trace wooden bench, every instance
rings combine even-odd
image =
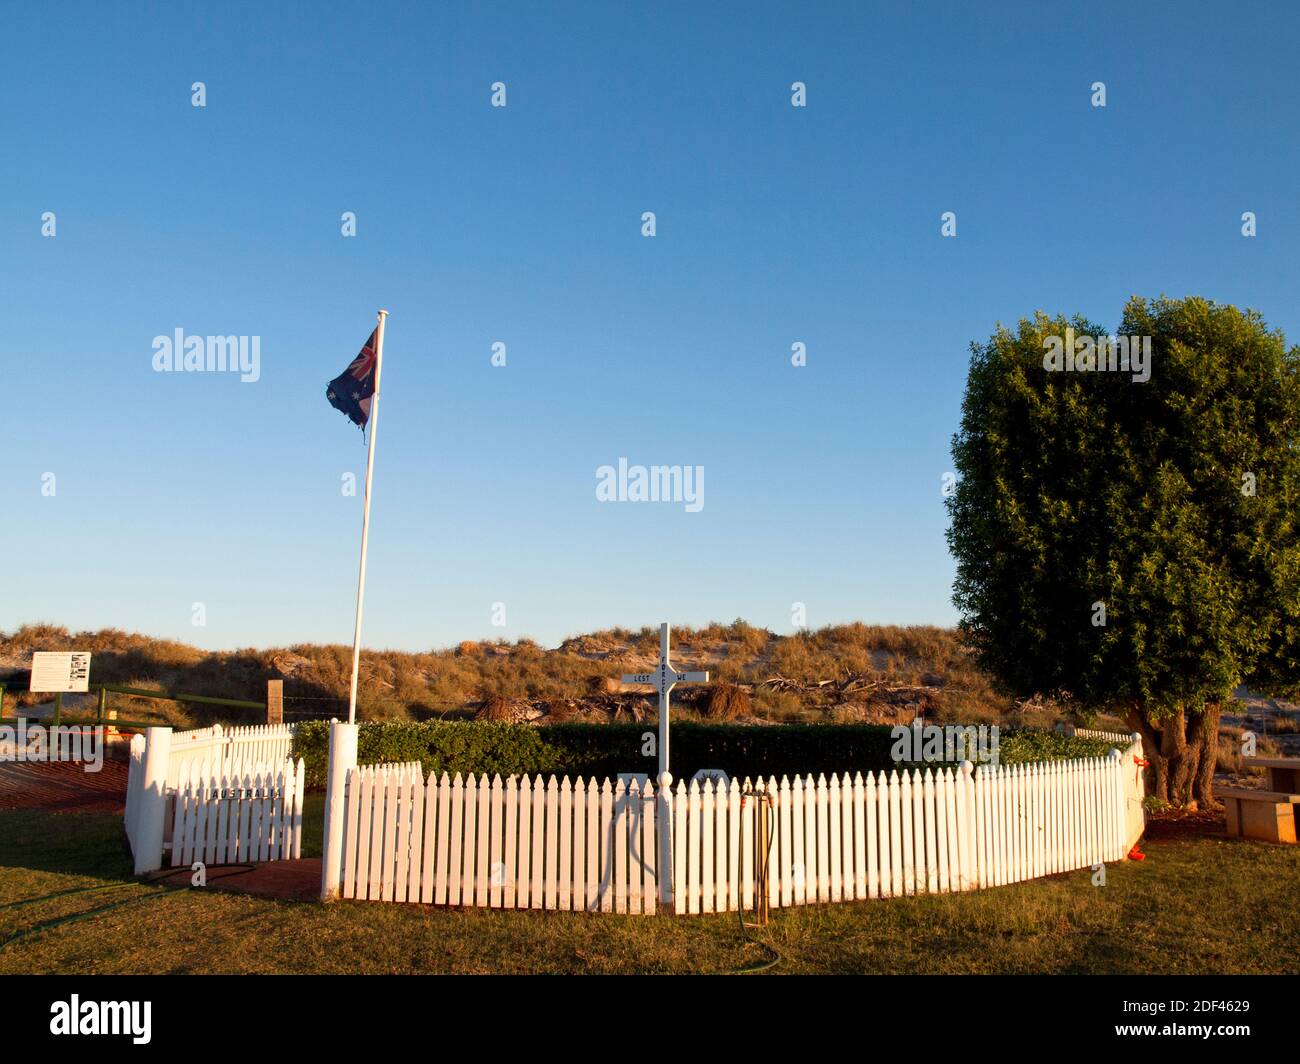
[[[1300,803],[1300,794],[1279,791],[1245,788],[1216,788],[1215,795],[1224,801],[1228,835],[1281,843],[1297,843],[1295,806]]]
[[[1267,769],[1268,789],[1285,793],[1300,793],[1300,758],[1280,758],[1248,757],[1243,759],[1243,763],[1246,767]]]

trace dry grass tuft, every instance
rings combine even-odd
[[[488,699],[475,715],[476,719],[491,721],[511,721],[513,716],[512,708],[508,700],[499,696],[493,696]]]
[[[751,715],[752,708],[749,693],[744,688],[728,683],[722,683],[714,686],[711,690],[706,709],[706,716],[713,721],[730,721]]]

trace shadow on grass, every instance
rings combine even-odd
[[[59,873],[127,882],[133,878],[133,864],[121,829],[122,817],[114,813],[80,813],[75,815],[23,810],[19,811],[0,811],[0,868]]]

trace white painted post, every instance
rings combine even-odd
[[[658,750],[659,780],[660,786],[667,786],[671,784],[669,749],[670,740],[669,717],[670,694],[672,685],[667,676],[669,664],[670,627],[665,621],[661,626],[661,653],[658,679],[659,695],[659,746]]]
[[[321,900],[330,900],[338,897],[342,863],[347,776],[349,771],[357,766],[358,725],[332,721],[330,726],[329,759],[327,772]]]
[[[152,727],[146,729],[146,743],[142,767],[142,788],[138,796],[137,827],[134,851],[134,871],[136,876],[162,868],[162,853],[164,837],[166,806],[166,784],[170,755],[172,729],[168,727]]]
[[[673,833],[674,815],[670,772],[661,777],[656,796],[656,807],[655,834],[658,848],[657,863],[659,906],[662,911],[669,914],[675,914],[673,859]]]

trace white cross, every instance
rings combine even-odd
[[[678,682],[708,682],[710,674],[706,671],[676,672],[670,662],[670,624],[662,623],[660,628],[661,640],[661,652],[659,666],[652,672],[622,675],[623,683],[655,685],[659,692],[659,784],[662,789],[668,787],[672,781],[669,771],[669,700],[671,691]]]

